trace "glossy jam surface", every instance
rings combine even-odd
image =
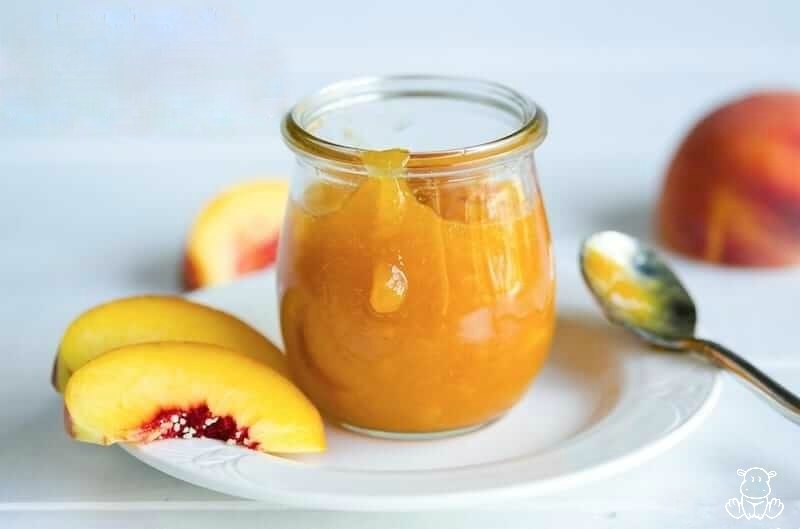
[[[525,198],[520,180],[473,177],[465,180],[403,178],[404,151],[388,151],[364,160],[370,174],[357,180],[318,180],[294,196],[287,212],[279,258],[279,282],[282,330],[292,377],[323,411],[334,419],[357,427],[390,432],[429,433],[476,425],[501,415],[520,397],[547,357],[554,325],[554,281],[549,236],[544,211],[537,195]]]

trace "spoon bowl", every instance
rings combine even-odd
[[[695,305],[690,295],[678,278],[656,253],[632,237],[616,231],[605,231],[593,235],[586,239],[581,248],[580,257],[580,267],[584,278],[590,290],[610,320],[666,348],[675,348],[676,341],[694,336],[697,317]]]

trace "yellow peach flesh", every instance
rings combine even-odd
[[[321,452],[325,449],[324,429],[319,413],[298,388],[266,365],[244,355],[215,345],[175,342],[163,342],[127,346],[109,352],[91,361],[74,373],[67,384],[64,395],[68,431],[77,440],[99,444],[145,441],[158,438],[159,432],[145,429],[164,410],[191,410],[201,406],[206,407],[214,417],[231,417],[239,427],[246,429],[253,446],[261,451],[273,453]]]
[[[226,282],[252,271],[268,266],[275,261],[278,235],[283,218],[288,194],[288,182],[281,180],[258,180],[235,186],[220,194],[208,204],[198,216],[190,232],[184,264],[184,281],[187,288],[205,287]]]
[[[165,341],[188,341],[214,344],[242,352],[270,366],[281,374],[285,374],[287,370],[284,356],[273,344],[257,331],[244,322],[226,313],[182,298],[170,296],[139,296],[112,301],[89,310],[76,319],[68,328],[61,341],[53,371],[53,384],[58,391],[63,391],[69,377],[84,364],[111,349],[139,343]]]

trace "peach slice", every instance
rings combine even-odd
[[[238,185],[225,191],[210,202],[199,215],[190,232],[184,263],[184,285],[189,289],[221,284],[243,275],[266,267],[275,262],[277,254],[278,234],[283,219],[288,193],[288,182],[279,180],[259,180]]]
[[[182,298],[169,296],[140,296],[120,299],[98,306],[82,314],[68,327],[61,341],[52,374],[52,382],[57,391],[62,392],[71,374],[87,362],[112,349],[138,343],[164,341],[189,341],[214,344],[236,350],[263,362],[282,374],[287,373],[284,356],[273,344],[257,331],[242,321],[226,313]]]
[[[110,351],[89,362],[75,372],[68,382],[64,393],[65,423],[68,433],[78,441],[107,445],[119,442],[144,442],[174,438],[210,438],[265,452],[276,453],[322,452],[325,448],[324,428],[319,412],[296,386],[269,367],[240,353],[214,345],[183,342],[164,342],[132,345]]]

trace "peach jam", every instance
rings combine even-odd
[[[497,84],[445,78],[399,77],[337,84],[295,107],[284,123],[285,138],[298,155],[298,167],[279,244],[279,296],[282,333],[292,378],[329,418],[355,430],[384,435],[429,435],[463,431],[499,417],[520,398],[546,360],[554,327],[554,279],[549,231],[533,165],[533,151],[544,135],[544,115],[524,97]],[[445,115],[458,108],[454,120],[468,113],[466,121],[479,129],[449,131]],[[477,125],[490,114],[494,118],[482,129]],[[478,139],[457,141],[468,132]],[[433,140],[436,149],[421,146]]]

